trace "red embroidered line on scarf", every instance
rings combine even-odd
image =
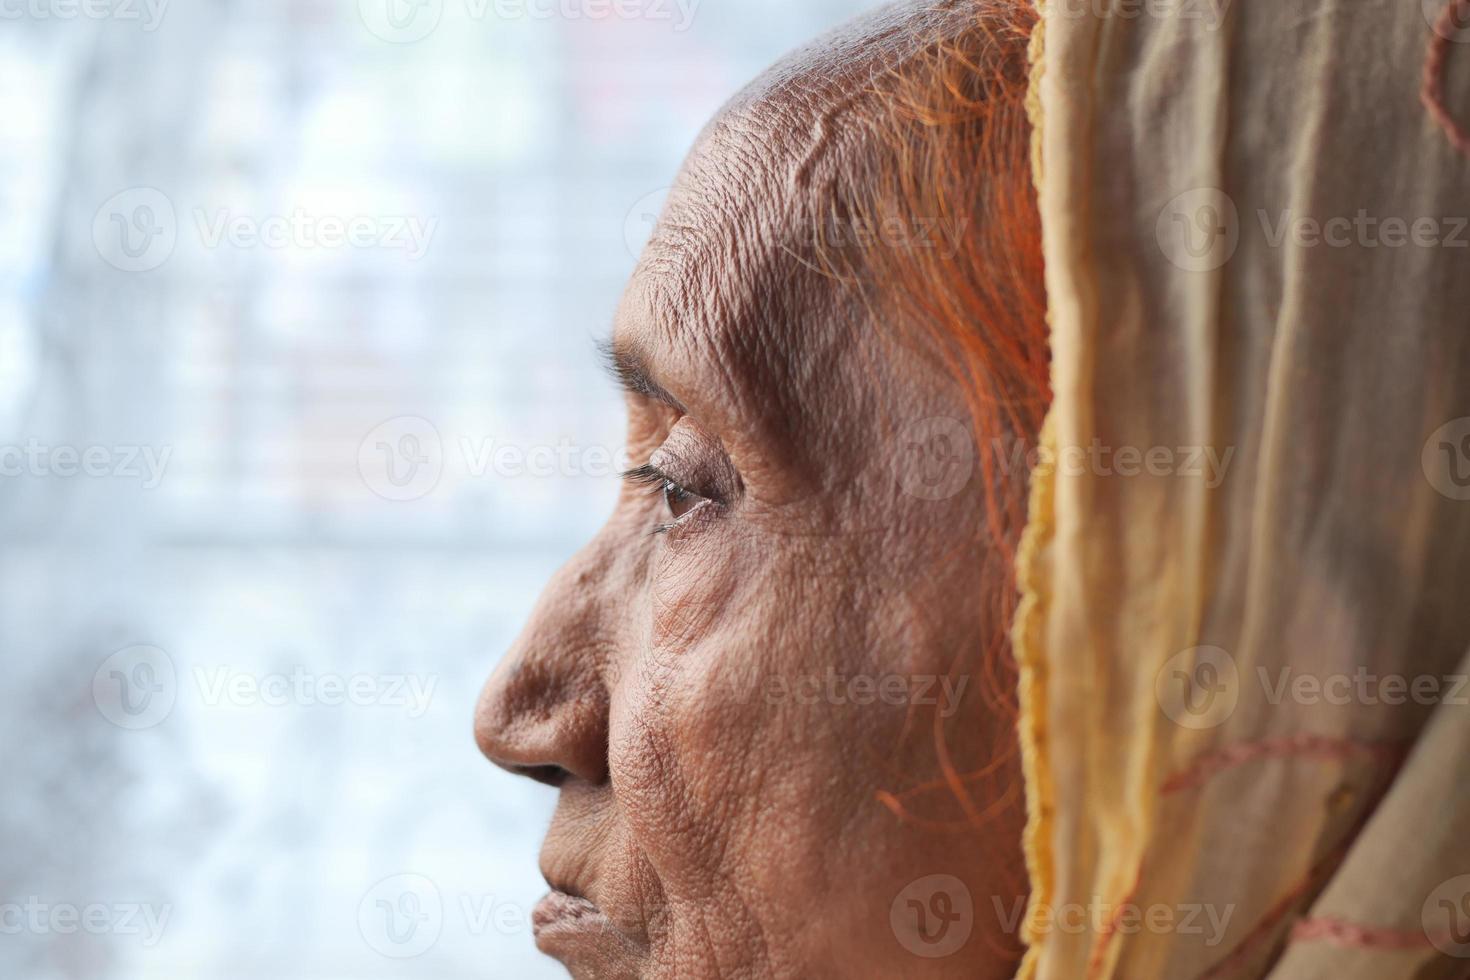
[[[1385,777],[1393,772],[1404,751],[1403,745],[1306,734],[1241,743],[1203,754],[1187,767],[1166,779],[1160,786],[1160,796],[1196,789],[1221,773],[1258,760],[1307,756],[1322,759],[1343,759],[1357,755],[1366,756],[1379,766],[1386,766]],[[1197,980],[1216,980],[1240,964],[1260,939],[1270,934],[1272,926],[1289,911],[1323,874],[1339,862],[1371,811],[1369,807],[1341,844],[1331,850],[1272,907],[1228,956],[1200,976]],[[1100,932],[1090,956],[1087,975],[1090,980],[1100,975],[1104,958],[1123,910],[1134,898],[1140,887],[1145,863],[1141,859],[1135,880],[1114,914]]]
[[[1380,762],[1392,760],[1400,751],[1391,745],[1342,738],[1305,734],[1237,744],[1203,755],[1188,767],[1165,780],[1160,791],[1165,795],[1198,787],[1220,773],[1260,759],[1292,757],[1306,755],[1326,759],[1339,759],[1361,754],[1376,758]]]
[[[1269,909],[1229,955],[1199,976],[1196,980],[1217,980],[1228,975],[1247,960],[1261,940],[1270,935],[1276,923],[1286,915],[1314,885],[1318,884],[1345,857],[1350,845],[1356,834],[1355,830],[1346,835],[1343,841],[1331,850],[1315,865],[1281,898]]]
[[[1117,906],[1113,914],[1101,930],[1093,948],[1089,961],[1087,976],[1089,980],[1098,976],[1101,970],[1103,957],[1117,928],[1123,912],[1131,905],[1140,887],[1144,869],[1144,861],[1140,860],[1139,867],[1132,886]]]
[[[1470,22],[1470,0],[1449,0],[1433,26],[1433,35],[1428,46],[1423,70],[1420,98],[1426,109],[1443,130],[1451,143],[1460,154],[1470,157],[1470,135],[1455,119],[1446,105],[1444,78],[1449,52],[1458,32]]]
[[[1322,917],[1301,919],[1294,927],[1290,937],[1292,942],[1318,941],[1352,949],[1416,949],[1432,945],[1430,938],[1425,932],[1416,930],[1399,930],[1363,925],[1336,918]]]

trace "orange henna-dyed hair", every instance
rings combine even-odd
[[[986,634],[951,670],[979,675],[990,719],[998,719],[997,756],[979,772],[962,772],[952,763],[945,743],[945,720],[935,712],[933,735],[945,782],[882,794],[882,800],[902,818],[926,823],[918,799],[944,788],[957,800],[966,825],[982,828],[999,813],[1024,807],[1013,727],[1017,714],[1016,670],[1007,638],[1018,600],[1013,564],[1026,520],[1028,468],[1050,400],[1049,359],[1040,221],[1031,171],[1031,128],[1026,109],[1029,75],[1028,44],[1038,16],[1029,0],[970,0],[939,5],[974,16],[892,68],[876,85],[873,100],[882,110],[871,124],[878,146],[867,169],[833,205],[833,222],[858,221],[866,228],[931,229],[938,241],[883,236],[869,249],[830,249],[823,255],[829,271],[863,288],[875,322],[925,332],[967,392],[987,521],[973,536],[960,535],[950,560],[984,563],[986,592],[977,598],[988,610]],[[1024,868],[1010,869],[1024,895]],[[947,828],[956,822],[928,821]]]

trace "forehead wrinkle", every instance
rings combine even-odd
[[[714,119],[684,165],[639,264],[638,275],[645,278],[653,297],[654,312],[662,322],[694,322],[713,336],[724,336],[739,328],[776,329],[782,323],[764,315],[773,304],[797,316],[834,283],[830,276],[802,274],[817,267],[811,255],[819,222],[836,199],[841,176],[863,155],[862,125],[843,126],[843,116],[859,115],[867,100],[845,93],[826,100],[806,99],[797,104],[783,96],[729,107]]]
[[[744,425],[770,430],[763,422],[800,413],[798,383],[792,375],[801,360],[790,356],[790,346],[803,341],[789,332],[830,305],[821,300],[832,284],[802,268],[803,257],[792,252],[792,234],[817,211],[819,194],[810,184],[793,179],[798,170],[810,167],[834,141],[815,137],[775,161],[748,129],[735,122],[689,161],[638,271],[643,310],[656,330],[661,350],[680,350],[706,369],[700,373],[726,387]],[[762,439],[769,447],[782,440]],[[776,435],[766,430],[752,435]]]
[[[974,12],[967,4],[930,0],[906,0],[879,8],[787,55],[734,96],[705,127],[684,164],[642,260],[648,272],[657,274],[673,305],[689,312],[702,308],[713,325],[742,319],[728,314],[748,308],[762,288],[780,284],[781,275],[760,283],[761,270],[785,270],[804,259],[791,250],[811,243],[812,233],[838,198],[842,183],[862,180],[860,164],[872,155],[873,129],[889,84],[906,61],[973,27]]]
[[[642,313],[656,332],[659,350],[681,351],[692,363],[710,366],[701,375],[726,386],[743,425],[761,430],[750,433],[771,449],[793,443],[806,408],[803,391],[831,394],[832,369],[851,333],[819,329],[813,321],[846,314],[848,306],[840,280],[819,273],[809,254],[814,230],[851,184],[860,183],[873,148],[872,130],[885,79],[908,58],[972,24],[962,3],[946,10],[908,1],[883,9],[785,58],[732,99],[705,128],[683,167],[635,272]],[[709,400],[690,392],[690,402]]]

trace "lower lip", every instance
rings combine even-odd
[[[574,978],[601,977],[637,977],[645,974],[646,948],[614,925],[611,919],[589,900],[554,890],[539,902],[530,917],[537,947],[543,952],[561,961]]]

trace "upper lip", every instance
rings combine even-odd
[[[552,893],[551,897],[559,896],[573,900],[581,918],[595,916],[602,920],[602,928],[622,937],[624,942],[636,945],[642,943],[642,923],[638,917],[626,914],[633,910],[617,900],[617,889],[606,895],[596,872],[600,866],[595,852],[588,847],[586,841],[559,835],[554,821],[541,850],[539,864],[541,875]],[[612,908],[605,902],[610,902],[618,908]]]
[[[585,863],[566,859],[575,852],[562,847],[543,846],[539,869],[545,883],[552,892],[583,900],[597,907],[594,883],[588,880]]]
[[[575,884],[557,879],[543,870],[543,878],[549,888],[554,892],[558,892],[571,897],[591,901],[585,893]]]
[[[598,943],[610,943],[623,956],[636,957],[646,955],[649,940],[642,919],[625,906],[618,910],[609,909],[602,903],[605,898],[617,904],[616,888],[611,895],[605,894],[595,872],[598,866],[584,847],[568,846],[565,840],[543,848],[540,863],[542,877],[552,891],[538,906],[531,921],[539,944],[565,942],[571,934],[596,935]],[[633,976],[634,972],[615,974]]]

